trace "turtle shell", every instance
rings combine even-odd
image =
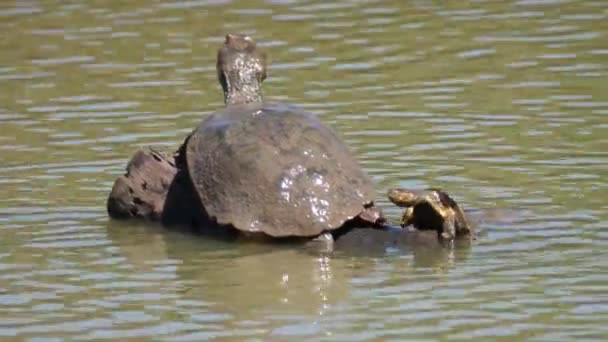
[[[267,234],[274,237],[298,236],[303,237],[312,236],[341,227],[346,221],[359,215],[366,205],[373,203],[375,194],[372,183],[346,145],[327,127],[311,114],[289,105],[255,103],[257,104],[232,105],[207,117],[187,140],[186,153],[187,170],[206,214],[220,225],[230,225],[241,231]]]

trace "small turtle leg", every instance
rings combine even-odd
[[[461,207],[457,205],[454,208],[455,217],[456,233],[457,236],[462,236],[469,235],[473,236],[475,235],[472,227],[467,219],[465,214]]]
[[[401,227],[405,227],[411,224],[412,222],[414,212],[414,208],[412,207],[407,207],[404,211],[403,215],[402,215],[400,223]]]
[[[408,217],[407,219],[407,215],[408,214],[404,213],[401,218],[400,222],[399,223],[401,227],[406,227],[407,224],[406,224]]]
[[[442,230],[441,237],[446,240],[452,240],[455,238],[456,234],[456,222],[455,218],[453,214],[450,214],[445,217],[442,227]]]

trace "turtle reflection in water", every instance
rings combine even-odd
[[[405,227],[411,225],[420,230],[432,230],[437,231],[439,236],[446,240],[452,240],[457,237],[466,236],[474,237],[474,233],[472,227],[460,205],[445,192],[439,189],[430,189],[423,191],[416,191],[404,189],[391,189],[387,195],[390,201],[399,206],[406,208],[403,214],[400,226]]]
[[[185,158],[186,170],[206,216],[220,227],[232,227],[248,236],[264,236],[276,238],[312,238],[320,236],[331,240],[330,233],[354,223],[358,226],[381,227],[384,221],[380,210],[374,207],[374,189],[373,184],[347,146],[327,127],[322,124],[315,116],[296,107],[284,104],[272,104],[262,101],[261,86],[266,76],[266,58],[249,35],[227,35],[217,57],[217,74],[224,93],[226,108],[209,115],[187,139],[181,153]]]

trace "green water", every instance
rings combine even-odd
[[[602,1],[297,1],[57,1],[2,1],[0,12],[0,339],[41,341],[114,339],[183,341],[218,340],[283,341],[438,340],[602,340],[608,338],[608,208],[606,192],[608,188],[608,2]],[[329,257],[303,249],[221,243],[149,225],[109,221],[104,204],[113,182],[137,147],[149,145],[172,150],[207,113],[223,106],[215,71],[215,53],[227,32],[251,33],[270,56],[270,73],[264,89],[267,99],[297,104],[316,114],[348,141],[377,185],[379,204],[393,221],[400,215],[382,196],[389,187],[443,186],[467,208],[509,213],[509,217],[484,220],[484,236],[469,249],[440,250],[424,248],[403,251],[385,250],[370,256],[339,252]]]

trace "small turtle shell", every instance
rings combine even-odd
[[[375,193],[372,183],[346,145],[313,115],[287,105],[257,103],[231,106],[206,118],[187,140],[186,153],[187,170],[206,214],[220,225],[230,225],[243,232],[262,233],[275,237],[295,236],[300,237],[315,236],[341,227],[344,223],[360,214],[366,205],[373,203]]]

